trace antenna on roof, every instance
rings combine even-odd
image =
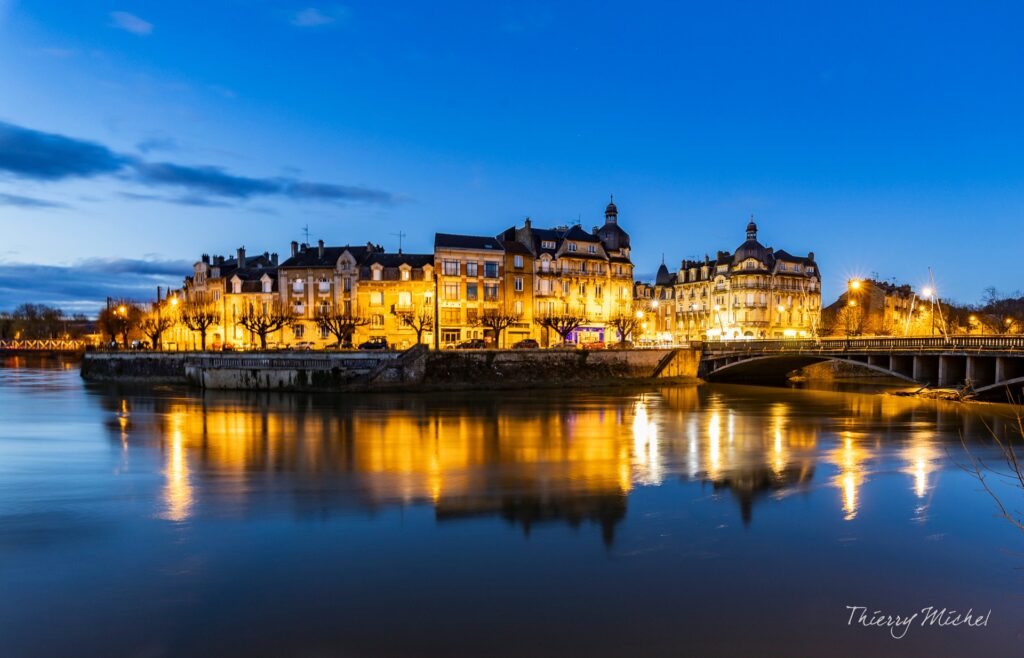
[[[401,231],[400,231],[396,233],[392,233],[389,235],[397,236],[399,240],[399,246],[398,253],[401,254],[402,252],[402,239],[408,235]]]
[[[308,223],[304,226],[303,230],[304,236],[304,242],[305,244],[309,244],[309,228]]]

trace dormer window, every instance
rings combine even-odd
[[[383,268],[379,266],[374,266],[372,269],[372,275],[371,277],[373,281],[382,281]]]
[[[588,252],[591,254],[596,254],[596,246],[594,245],[589,245],[588,248]]]
[[[572,242],[571,241],[568,245],[568,251],[572,252],[576,252],[578,247],[576,243]]]
[[[265,275],[262,279],[262,293],[272,293],[272,280],[269,276]]]
[[[232,280],[232,290],[233,294],[241,294],[242,282],[236,278]]]
[[[401,271],[401,280],[404,281],[409,281],[411,277],[411,272],[408,268],[403,268]]]
[[[544,249],[555,249],[555,241],[545,240],[541,242],[541,248]]]

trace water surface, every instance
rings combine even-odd
[[[84,386],[74,366],[7,361],[0,381],[0,656],[243,656],[1002,655],[1019,651],[1024,630],[1024,534],[1001,518],[992,498],[956,463],[965,461],[959,436],[967,436],[973,454],[995,460],[987,427],[1001,431],[1007,410],[854,393],[707,385],[649,389],[348,396],[204,393],[184,390]],[[848,604],[907,615],[927,606],[993,611],[985,629],[911,628],[904,640],[892,640],[884,629],[848,627]],[[996,492],[1020,509],[1024,494],[1002,485]]]

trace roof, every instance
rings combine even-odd
[[[506,253],[529,255],[533,253],[523,244],[513,240],[502,240],[501,243]]]
[[[366,265],[378,264],[384,267],[389,267],[396,268],[402,265],[407,265],[413,268],[421,268],[426,265],[433,265],[434,259],[433,254],[379,253],[372,253],[365,260]]]
[[[570,227],[564,236],[564,239],[587,242],[600,242],[600,239],[594,234],[585,232],[579,224]]]
[[[489,250],[497,252],[502,252],[503,248],[500,242],[493,237],[464,235],[440,233],[435,233],[435,248],[446,248],[476,250]]]
[[[318,246],[306,246],[297,253],[280,264],[279,268],[320,267],[334,268],[342,254],[346,251],[350,252],[358,264],[362,262],[370,252],[370,247],[366,245],[355,247],[347,245],[345,246],[324,246],[322,257]]]

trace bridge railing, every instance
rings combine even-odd
[[[0,340],[0,351],[48,351],[53,352],[60,351],[71,352],[83,350],[86,346],[82,341],[72,340],[49,339],[31,340]]]
[[[705,352],[718,353],[740,353],[804,351],[947,351],[960,349],[974,351],[1002,351],[1011,352],[1024,350],[1024,335],[1009,336],[985,336],[911,337],[907,338],[895,337],[801,339],[766,339],[723,341],[708,341],[698,344]]]

